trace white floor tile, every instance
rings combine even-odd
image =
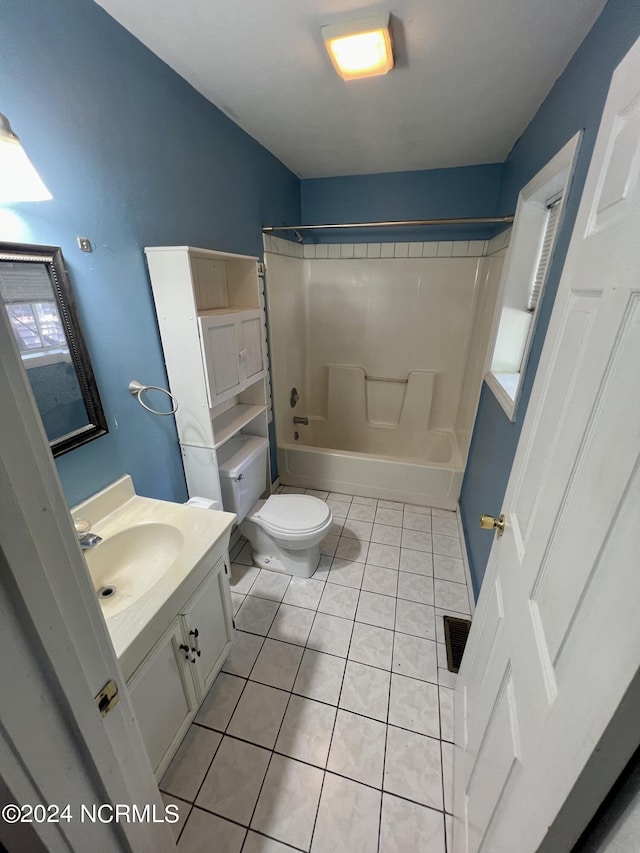
[[[274,572],[262,569],[249,591],[249,595],[255,596],[279,602],[282,601],[292,576],[284,573]]]
[[[352,539],[345,537],[341,537],[336,548],[335,557],[339,559],[365,563],[367,558],[367,554],[369,547],[369,542],[356,539]]]
[[[373,522],[376,514],[376,507],[374,503],[373,505],[358,503],[352,503],[349,509],[348,519],[371,523]]]
[[[447,741],[454,742],[454,707],[455,691],[443,686],[439,686],[440,710],[441,732],[442,739]]]
[[[415,530],[403,528],[401,542],[402,548],[420,551],[432,552],[432,534],[419,530]]]
[[[399,570],[410,573],[424,575],[433,575],[433,556],[430,552],[418,551],[402,548],[401,549]]]
[[[433,517],[439,517],[451,519],[456,519],[456,512],[449,510],[445,510],[437,508],[432,508],[431,512]]]
[[[433,517],[433,524],[432,528],[434,533],[459,538],[459,532],[458,523],[456,518],[451,518]]]
[[[360,592],[356,589],[332,583],[327,583],[318,606],[318,611],[324,613],[348,619],[353,620],[354,618]]]
[[[185,800],[193,801],[203,780],[222,738],[221,734],[199,726],[191,726],[176,753],[162,779],[159,787],[164,791]]]
[[[317,609],[317,605],[324,589],[324,585],[322,581],[312,578],[301,578],[293,577],[287,589],[283,599],[283,603],[313,610]]]
[[[229,655],[222,668],[223,672],[237,675],[243,677],[248,677],[262,646],[264,642],[264,637],[255,635],[238,630],[236,630],[232,646]]]
[[[367,591],[395,597],[397,592],[398,576],[398,572],[394,570],[374,565],[366,564],[362,585],[362,589]]]
[[[342,690],[339,703],[340,708],[381,721],[386,723],[389,699],[390,672],[381,669],[361,664],[351,660],[347,662]]]
[[[402,527],[403,519],[403,514],[402,510],[381,508],[379,503],[375,515],[375,523],[379,524]]]
[[[221,672],[218,675],[203,702],[195,718],[196,723],[224,732],[233,713],[246,683],[245,679]]]
[[[345,502],[350,504],[352,500],[352,496],[344,493],[334,492],[330,492],[328,496],[329,499]]]
[[[434,576],[438,578],[464,584],[466,583],[466,577],[463,560],[438,554],[433,555]]]
[[[397,598],[395,630],[399,632],[433,640],[436,640],[435,619],[435,608],[432,606]]]
[[[435,598],[435,603],[438,608],[455,611],[464,614],[470,614],[470,608],[466,585],[436,578],[434,582]]]
[[[318,612],[315,619],[307,644],[308,648],[346,658],[353,628],[353,621]]]
[[[301,487],[291,486],[286,486],[286,485],[282,487],[282,494],[305,494],[305,489]]]
[[[306,697],[337,706],[346,664],[346,659],[308,649],[306,648],[294,686],[294,693],[302,695]]]
[[[386,500],[378,500],[378,508],[397,510],[402,511],[404,504],[401,502]]]
[[[192,808],[192,805],[170,795],[162,792],[161,795],[166,808],[169,804],[176,809],[179,816],[178,821],[170,825],[176,842],[183,828]],[[172,810],[172,815],[176,813]]]
[[[327,534],[320,543],[320,554],[333,557],[335,553],[340,537],[334,534]]]
[[[440,742],[436,739],[394,727],[388,726],[383,790],[442,811],[443,805],[442,771],[441,767]]]
[[[352,504],[360,504],[372,506],[377,507],[377,500],[373,498],[358,496],[354,496],[352,500]]]
[[[448,671],[449,670],[438,667],[438,681],[439,685],[450,688],[451,689],[455,689],[456,685],[456,674]]]
[[[397,570],[399,568],[400,550],[398,546],[382,544],[371,542],[368,550],[366,562],[370,564],[377,565],[385,568]]]
[[[388,670],[391,670],[393,646],[393,631],[356,622],[354,626],[348,657],[351,660]]]
[[[394,673],[391,678],[391,687],[388,722],[392,725],[436,738],[440,737],[440,727],[438,707],[438,687],[434,684]]]
[[[253,554],[251,545],[247,541],[242,547],[234,558],[234,563],[242,564],[251,567],[253,564]]]
[[[284,690],[291,690],[295,680],[300,662],[303,655],[303,650],[300,646],[270,639],[266,639],[250,675],[251,680]]]
[[[226,853],[240,853],[246,834],[246,829],[201,809],[195,808],[191,811],[178,845],[179,853],[201,853],[210,847],[211,839],[215,837],[217,849]]]
[[[417,512],[405,511],[403,519],[403,528],[413,530],[425,532],[431,532],[432,528],[432,520],[431,515]]]
[[[246,594],[260,573],[260,569],[252,566],[232,562],[231,566],[230,583],[230,587],[233,592],[242,594]]]
[[[459,539],[451,536],[440,535],[435,533],[432,535],[433,543],[433,553],[460,559],[462,558],[462,553]]]
[[[346,518],[351,505],[348,503],[329,498],[326,501],[326,503],[332,511],[333,518]]]
[[[446,741],[441,741],[442,753],[442,766],[444,793],[444,801],[445,811],[451,814],[453,813],[453,783],[454,761],[454,745]]]
[[[437,660],[436,643],[429,640],[402,634],[396,633],[394,640],[393,662],[392,667],[393,671],[406,676],[432,682],[437,684]]]
[[[305,646],[314,620],[314,611],[282,603],[279,609],[269,631],[268,637],[285,642]]]
[[[373,525],[371,536],[371,541],[377,543],[387,545],[400,546],[402,532],[402,528],[400,527],[378,523]]]
[[[326,500],[330,494],[328,492],[311,489],[308,489],[304,492],[307,494],[316,497],[321,500]]]
[[[434,605],[434,582],[431,575],[419,575],[415,573],[410,573],[399,571],[398,588],[398,597],[404,599],[424,604]]]
[[[404,504],[403,506],[404,512],[419,513],[430,515],[432,514],[432,509],[427,506],[418,505],[414,504]]]
[[[325,777],[312,846],[311,853],[337,853],[341,851],[352,853],[377,853],[380,806],[381,796],[380,792],[327,772]]]
[[[231,598],[234,616],[235,616],[246,597],[245,595],[237,593],[232,591],[230,594]]]
[[[322,554],[318,565],[311,579],[320,582],[326,582],[333,560],[333,556],[326,555]]]
[[[332,583],[352,587],[358,589],[361,587],[365,565],[360,562],[355,562],[347,560],[335,559],[332,564],[328,579]]]
[[[272,758],[251,824],[252,828],[262,832],[278,840],[306,850],[309,849],[320,796],[323,777],[323,770],[274,754]]]
[[[324,768],[327,760],[336,713],[335,707],[293,694],[290,700],[275,747],[276,751],[296,759]]]
[[[274,746],[290,695],[284,691],[253,682],[248,682],[227,728],[227,734],[270,749]]]
[[[338,710],[328,762],[327,769],[355,780],[377,787],[381,787],[384,761],[386,727],[384,723],[342,710]]]
[[[248,595],[238,612],[235,619],[237,629],[265,636],[269,630],[279,606],[279,602]]]
[[[361,591],[356,614],[356,621],[383,628],[393,629],[395,620],[395,599],[391,597],[365,591]]]
[[[251,830],[248,833],[242,853],[291,853],[292,849],[289,845],[285,845]]]
[[[351,518],[347,518],[341,530],[341,536],[349,538],[359,539],[363,541],[368,541],[371,537],[373,526],[372,522],[359,521]]]
[[[383,797],[379,853],[406,853],[411,850],[420,853],[445,853],[445,828],[442,814],[434,810],[385,793]]]
[[[241,824],[247,826],[253,812],[267,769],[271,754],[268,750],[225,736],[221,744],[197,797],[196,804]]]

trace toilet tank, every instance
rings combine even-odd
[[[222,446],[217,454],[223,504],[225,510],[236,513],[238,524],[242,521],[267,487],[267,469],[268,439],[256,436],[240,435],[231,439]]]

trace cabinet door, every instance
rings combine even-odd
[[[241,315],[239,321],[242,331],[241,370],[245,386],[260,379],[265,373],[265,362],[263,348],[263,319],[261,310]]]
[[[203,698],[223,664],[229,652],[233,638],[233,620],[229,584],[224,561],[220,560],[190,600],[184,610],[183,617],[185,637],[194,651],[195,663],[191,665],[199,701]]]
[[[192,680],[186,668],[188,664],[179,646],[184,643],[182,626],[177,618],[140,665],[128,683],[131,701],[137,716],[145,745],[157,779],[163,774],[198,708]]]
[[[199,317],[199,322],[201,341],[208,384],[210,408],[238,394],[244,386],[240,370],[241,330],[237,321],[237,315],[229,313],[219,315]]]

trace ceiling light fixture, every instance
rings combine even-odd
[[[361,19],[351,20],[341,24],[322,27],[322,33],[328,53],[336,71],[345,81],[366,77],[384,75],[394,67],[394,61],[389,24],[389,14],[383,14]]]
[[[48,200],[52,197],[23,148],[17,136],[13,131],[8,119],[0,112],[0,204],[6,204],[24,201],[37,201]]]

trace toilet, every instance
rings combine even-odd
[[[241,435],[230,440],[219,450],[218,461],[224,509],[236,513],[240,531],[249,541],[252,547],[254,564],[262,568],[302,577],[312,577],[320,561],[320,543],[331,527],[333,514],[325,502],[311,495],[283,494],[272,495],[266,500],[259,499],[266,487],[268,440],[262,437]]]

